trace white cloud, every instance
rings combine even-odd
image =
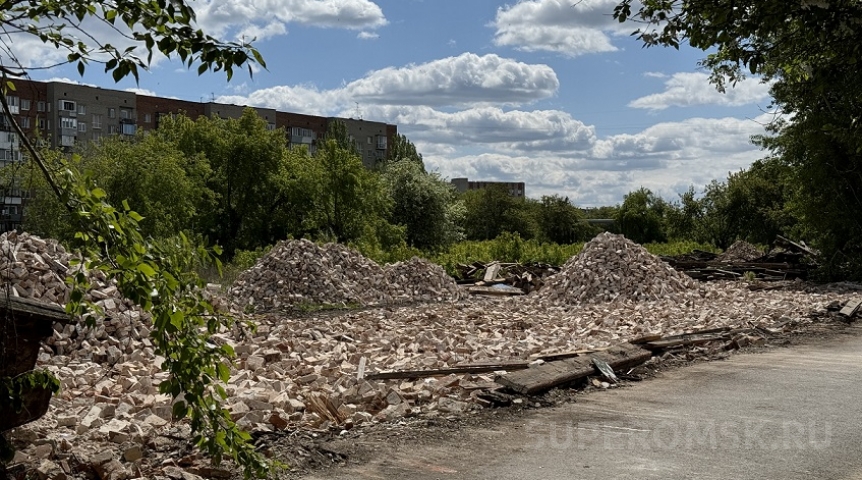
[[[568,196],[582,206],[608,205],[620,202],[625,193],[644,186],[669,199],[674,199],[691,184],[700,189],[712,180],[725,178],[728,173],[746,167],[753,161],[763,156],[763,152],[749,142],[750,135],[764,132],[761,123],[769,120],[765,115],[753,120],[729,118],[715,119],[693,118],[678,122],[660,123],[635,134],[611,136],[596,140],[593,148],[578,155],[543,152],[536,154],[526,152],[466,154],[459,150],[434,152],[425,155],[426,165],[449,178],[466,177],[478,180],[521,181],[526,183],[528,195],[532,197],[556,194]],[[413,127],[399,124],[399,130],[410,138],[414,135]],[[441,136],[441,144],[447,137]]]
[[[627,106],[641,109],[662,110],[672,106],[714,105],[731,106],[738,106],[760,102],[769,98],[770,84],[761,82],[757,79],[749,78],[740,82],[734,87],[728,86],[726,93],[721,93],[716,90],[714,85],[710,84],[708,75],[700,72],[682,72],[674,74],[666,80],[664,92],[649,95],[633,100]]]
[[[285,24],[292,23],[327,28],[340,28],[356,30],[376,29],[388,23],[380,7],[369,0],[202,0],[194,5],[198,22],[207,32],[222,36],[235,32],[238,38],[243,35],[260,38],[287,33]]]
[[[278,110],[308,114],[326,116],[330,115],[339,105],[343,104],[339,90],[318,90],[312,86],[304,86],[278,86],[257,90],[245,96],[239,95],[228,95],[217,97],[216,102],[223,103],[274,108]]]
[[[350,99],[361,103],[431,105],[440,106],[485,103],[521,104],[552,96],[559,87],[559,81],[552,67],[541,64],[528,64],[490,54],[482,56],[471,53],[465,53],[458,56],[445,58],[421,64],[397,68],[392,67],[374,71],[365,77],[350,83],[343,90]]]
[[[553,69],[544,64],[528,64],[490,54],[481,56],[471,53],[466,54],[398,68],[392,67],[374,71],[337,89],[320,91],[310,87],[277,86],[256,91],[244,98],[231,96],[231,102],[278,108],[289,108],[306,113],[317,113],[335,110],[358,102],[364,107],[368,105],[423,105],[436,107],[493,104],[500,105],[519,105],[549,97],[555,94],[559,86],[559,81]]]
[[[123,90],[134,93],[139,95],[154,96],[158,96],[154,91],[146,89],[134,87],[130,87]]]
[[[629,35],[631,26],[620,24],[611,17],[618,0],[587,0],[576,2],[569,0],[528,0],[509,6],[500,7],[492,24],[496,29],[494,43],[499,46],[511,46],[526,51],[550,51],[572,57],[592,53],[608,52],[618,50],[611,42],[611,35]]]
[[[652,78],[662,78],[660,79],[668,78],[667,74],[660,72],[656,72],[648,71],[643,73],[644,78],[645,77]]]
[[[478,145],[503,151],[534,152],[555,152],[559,153],[582,152],[589,150],[595,141],[595,129],[575,119],[565,112],[553,110],[522,111],[518,110],[505,111],[497,107],[479,107],[453,112],[443,112],[429,107],[399,106],[374,106],[364,110],[365,117],[396,124],[403,130],[411,132],[411,137],[429,144],[473,146]]]
[[[358,39],[367,40],[371,40],[379,38],[379,36],[377,33],[365,31],[361,31],[357,36]]]

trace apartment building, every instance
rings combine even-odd
[[[160,119],[167,115],[182,113],[192,118],[203,116],[215,116],[223,118],[240,118],[246,106],[210,102],[196,102],[170,98],[142,95],[136,93],[68,83],[15,80],[16,90],[6,96],[11,113],[28,137],[39,143],[72,151],[74,147],[112,135],[133,136],[140,129],[145,131],[158,128]],[[269,129],[284,129],[286,141],[290,148],[306,148],[313,154],[331,122],[337,119],[346,123],[366,166],[372,167],[386,157],[387,146],[392,144],[398,126],[379,122],[308,115],[265,108],[254,107],[260,117],[266,121]],[[21,184],[0,185],[0,197],[3,201],[0,217],[0,231],[12,230],[20,225],[27,191]],[[23,160],[20,142],[6,116],[0,114],[0,167]]]
[[[474,190],[479,190],[495,186],[501,186],[505,188],[511,197],[524,198],[525,196],[525,182],[508,182],[486,181],[469,181],[468,178],[454,178],[450,181],[455,187],[458,192],[464,192]]]

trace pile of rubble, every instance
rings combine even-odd
[[[242,308],[249,306],[258,311],[275,309],[296,304],[332,304],[383,305],[402,302],[458,300],[461,295],[456,283],[438,266],[419,258],[382,267],[353,250],[339,244],[329,243],[321,246],[307,240],[295,240],[280,243],[258,261],[256,265],[239,276],[229,291],[228,296]]]
[[[232,345],[237,357],[227,389],[229,411],[242,428],[260,432],[302,429],[343,429],[415,415],[434,416],[468,412],[490,404],[483,394],[501,388],[495,380],[497,373],[453,373],[461,366],[494,363],[501,371],[516,363],[522,368],[571,351],[600,348],[648,335],[670,335],[705,329],[807,324],[813,311],[842,299],[843,291],[826,289],[750,291],[738,282],[727,282],[708,289],[693,289],[693,283],[635,244],[619,236],[601,235],[591,242],[534,296],[540,301],[474,299],[470,302],[446,302],[322,314],[259,316],[257,332],[229,331],[214,335],[213,342]],[[146,322],[135,321],[129,327],[84,329],[58,326],[38,361],[57,375],[63,385],[46,417],[18,429],[15,435],[30,442],[17,460],[37,467],[45,478],[59,471],[70,474],[69,461],[91,469],[103,480],[167,474],[178,466],[205,464],[205,460],[187,462],[169,438],[188,439],[188,429],[171,423],[171,398],[158,393],[158,384],[166,378],[150,342]],[[308,298],[318,302],[397,301],[399,292],[409,299],[455,298],[441,268],[418,259],[382,268],[344,248],[299,241],[282,244],[247,274],[235,293],[257,306]],[[13,246],[0,242],[0,251],[34,252],[40,255],[18,254],[13,267],[31,272],[15,278],[31,278],[57,258],[31,236],[25,243],[20,235]],[[414,370],[442,370],[439,375],[403,378],[384,378],[379,372]],[[311,284],[332,296],[316,296],[305,284]],[[353,270],[377,276],[375,280],[361,279]],[[123,302],[107,295],[118,311]],[[337,287],[350,292],[335,298]],[[376,285],[377,293],[366,291],[365,285]],[[299,283],[291,272],[303,272]]]
[[[677,294],[697,289],[697,284],[689,277],[677,271],[641,246],[620,235],[604,232],[585,244],[581,252],[567,261],[559,273],[547,278],[544,287],[536,293],[536,297],[553,304],[573,304],[632,300],[637,301],[652,301],[670,298]]]
[[[717,261],[724,262],[749,262],[763,257],[764,253],[760,251],[757,247],[743,240],[739,240],[734,243],[725,251],[716,258]]]

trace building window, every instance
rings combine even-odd
[[[109,108],[108,111],[108,117],[111,118],[116,118],[116,109],[114,108]]]
[[[151,123],[152,120],[151,115],[152,114],[144,114],[144,123]]]
[[[19,116],[18,122],[21,128],[23,129],[30,128],[30,117],[24,116],[20,117]]]
[[[30,110],[31,106],[31,100],[27,99],[22,99],[21,102],[21,110]]]
[[[78,122],[78,131],[81,132],[86,132],[87,130],[87,124],[84,122]]]
[[[92,135],[92,139],[94,142],[100,140],[102,135],[101,132],[93,132]]]
[[[60,129],[72,129],[74,130],[77,129],[77,118],[61,117],[60,121],[61,121]]]
[[[367,143],[368,145],[372,145],[373,143],[373,138],[372,136],[368,136],[367,139]]]
[[[60,109],[63,111],[72,112],[76,112],[76,106],[75,102],[63,100],[61,100],[60,103]]]
[[[116,134],[118,133],[118,129],[117,125],[109,125],[108,128],[108,133],[111,134]]]
[[[77,113],[80,115],[85,115],[86,113],[86,109],[85,105],[79,104],[78,106]]]
[[[131,117],[131,112],[130,110],[121,108],[120,111],[120,115],[121,119],[130,119]]]
[[[102,115],[100,114],[93,114],[92,119],[92,128],[95,129],[101,129],[102,119]]]
[[[37,104],[37,111],[40,112],[44,112],[46,108],[46,103],[43,101],[38,101]]]
[[[37,121],[37,125],[38,129],[42,130],[46,130],[47,128],[47,124],[46,119],[42,118],[38,118]]]
[[[272,122],[269,122],[267,125],[267,130],[272,131],[276,129],[276,124]]]
[[[75,142],[75,137],[70,135],[61,135],[60,138],[60,145],[64,147],[70,147],[74,146]]]
[[[122,129],[122,133],[125,135],[134,135],[136,130],[136,125],[134,124],[123,124],[121,125]]]
[[[3,206],[2,211],[2,215],[17,215],[18,211],[18,207],[14,205],[6,205],[8,206]]]

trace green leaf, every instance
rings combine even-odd
[[[184,311],[178,310],[170,315],[170,322],[176,329],[181,329],[183,324],[183,320],[185,317]]]
[[[153,267],[146,263],[141,263],[137,265],[137,270],[142,273],[148,277],[152,277],[156,275],[156,271]]]
[[[172,413],[174,420],[178,420],[186,417],[188,410],[185,401],[177,401],[172,408]]]

